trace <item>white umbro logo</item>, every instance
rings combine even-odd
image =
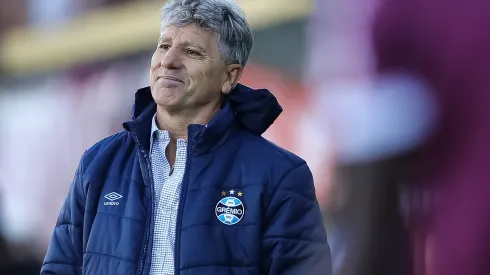
[[[118,200],[122,198],[123,196],[115,192],[112,192],[108,194],[103,197],[110,201],[108,202],[104,202],[104,205],[119,205],[119,202],[115,202],[115,200]]]

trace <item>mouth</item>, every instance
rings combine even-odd
[[[161,79],[173,81],[177,82],[184,83],[184,81],[178,78],[171,76],[160,76],[156,78],[158,79],[157,80]]]

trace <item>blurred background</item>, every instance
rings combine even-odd
[[[472,78],[462,72],[484,71],[478,60],[489,60],[475,45],[487,43],[458,33],[471,33],[462,28],[449,32],[453,26],[431,25],[436,3],[442,1],[318,0],[237,0],[244,9],[254,30],[255,46],[241,82],[252,87],[270,89],[284,108],[284,113],[266,133],[266,137],[306,159],[314,175],[318,198],[322,209],[332,251],[334,275],[377,274],[450,274],[429,272],[433,261],[432,239],[443,244],[445,240],[432,233],[436,199],[442,182],[453,180],[451,192],[441,196],[443,202],[451,201],[453,209],[488,208],[481,204],[457,204],[451,195],[465,193],[459,186],[471,179],[473,194],[479,194],[488,178],[479,177],[485,163],[488,150],[490,137],[483,110],[490,103],[480,88],[469,85],[485,78],[486,74],[472,73],[482,79]],[[159,10],[164,0],[0,0],[0,274],[38,274],[59,211],[82,152],[101,138],[122,130],[122,122],[129,119],[135,91],[148,84],[149,63],[159,35]],[[445,250],[461,249],[461,254],[474,255],[483,251],[463,245],[467,240]],[[456,223],[470,212],[441,216],[441,224]],[[456,17],[462,22],[476,15],[468,11],[466,18],[449,12],[438,13],[441,21]],[[470,61],[451,66],[448,56]],[[452,266],[453,274],[490,274],[463,272]],[[476,226],[468,226],[455,234],[471,231]],[[472,224],[476,216],[472,216],[463,224]],[[453,96],[464,89],[466,97]],[[463,172],[458,174],[457,167],[470,167]],[[440,236],[456,236],[443,231]],[[484,222],[479,231],[490,227]],[[482,239],[474,238],[468,242],[474,243]],[[462,133],[472,132],[471,139]],[[445,95],[454,95],[445,101]],[[445,213],[454,213],[443,207]]]

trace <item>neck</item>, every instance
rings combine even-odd
[[[187,129],[188,125],[193,124],[207,125],[209,122],[219,109],[221,102],[217,102],[215,103],[206,105],[200,108],[195,108],[194,110],[175,112],[169,112],[166,108],[161,106],[157,106],[157,111],[156,115],[157,121],[157,125],[159,129],[164,129],[168,131],[172,141],[180,138],[187,139],[188,134]]]

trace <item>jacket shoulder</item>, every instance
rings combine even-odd
[[[96,159],[103,155],[107,155],[114,154],[114,152],[122,147],[128,148],[132,140],[129,132],[125,131],[119,132],[104,138],[97,142],[86,150],[82,157],[79,170],[85,172],[91,165]]]
[[[254,179],[266,185],[271,194],[275,193],[290,196],[294,193],[310,200],[315,200],[315,192],[313,176],[307,162],[302,158],[288,150],[270,141],[263,137],[257,135],[245,133],[242,138],[242,144],[240,144],[240,149],[237,156],[240,159],[239,164],[246,163],[247,171]]]
[[[284,166],[291,169],[301,165],[306,164],[306,161],[299,156],[292,152],[261,136],[259,136],[249,133],[245,133],[244,136],[246,143],[245,147],[248,149],[253,149],[254,152],[260,152],[256,155],[269,160],[269,161],[279,163]]]
[[[297,155],[286,149],[270,141],[263,137],[249,133],[243,133],[241,148],[239,155],[241,159],[246,161],[251,168],[257,173],[261,171],[267,175],[272,180],[271,184],[274,185],[278,183],[285,175],[301,166],[306,166],[306,170],[309,171],[306,161]],[[310,176],[305,174],[304,176]]]

